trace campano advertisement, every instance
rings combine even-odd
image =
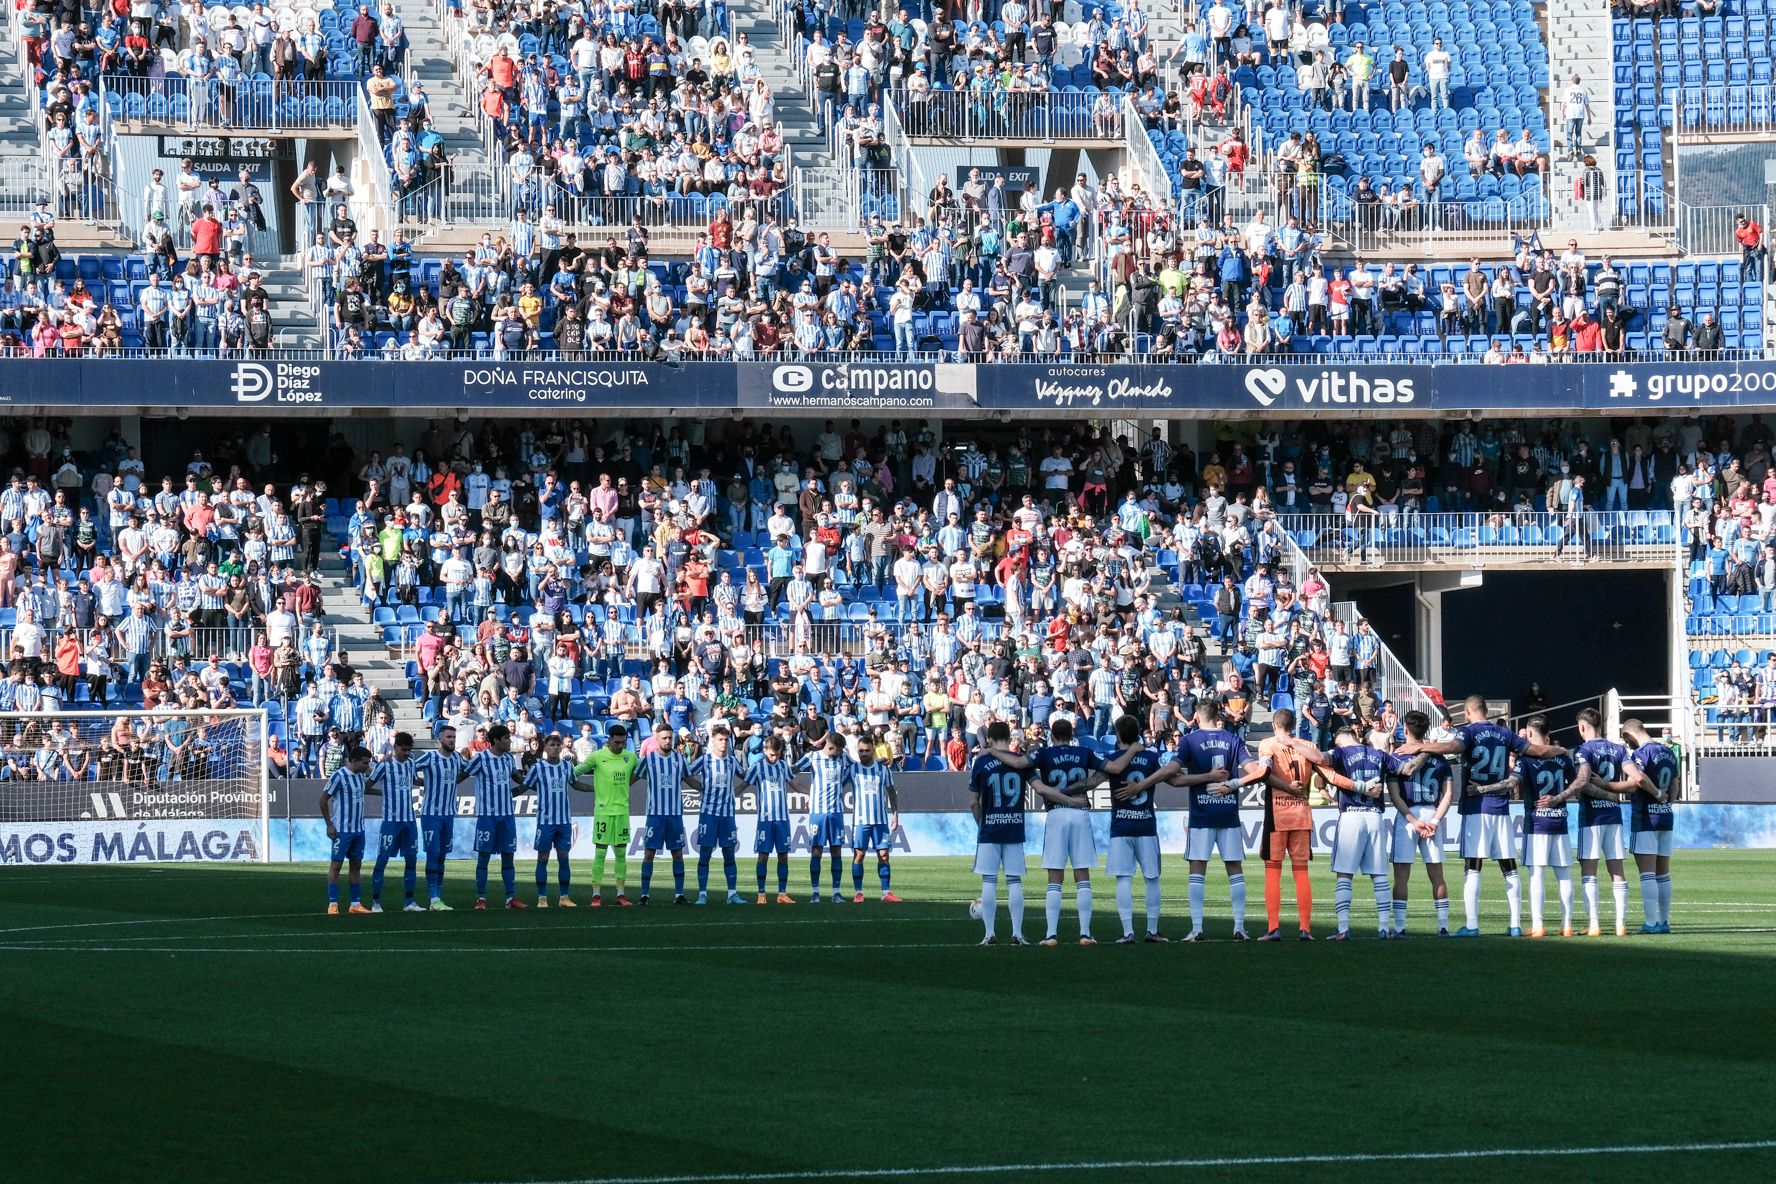
[[[812,360],[745,366],[739,373],[739,405],[744,408],[802,409],[853,411],[913,412],[973,408],[977,401],[977,369],[974,365],[933,362],[896,362],[889,358],[879,362],[835,363]]]

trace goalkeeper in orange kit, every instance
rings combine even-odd
[[[1264,895],[1268,928],[1258,941],[1280,941],[1281,878],[1283,856],[1288,855],[1293,873],[1300,940],[1311,940],[1312,895],[1308,867],[1311,856],[1312,812],[1307,798],[1314,766],[1311,756],[1316,750],[1293,735],[1296,721],[1294,711],[1284,708],[1272,714],[1273,735],[1258,744],[1258,757],[1270,770],[1265,797],[1264,825],[1261,845],[1265,870]]]

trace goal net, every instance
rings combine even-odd
[[[266,758],[267,718],[263,710],[172,711],[136,710],[0,713],[0,867],[198,861],[265,861],[268,857],[270,796]]]

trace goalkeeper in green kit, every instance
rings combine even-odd
[[[626,748],[627,729],[620,724],[610,727],[606,745],[575,766],[575,774],[593,776],[595,798],[593,840],[595,848],[593,879],[594,892],[590,907],[601,907],[607,850],[615,850],[616,906],[629,908],[632,902],[626,896],[627,847],[630,840],[630,785],[639,762],[637,756]]]

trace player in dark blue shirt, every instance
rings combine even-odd
[[[985,931],[983,945],[997,945],[995,930],[998,878],[1002,871],[1007,880],[1012,945],[1028,945],[1021,934],[1024,903],[1022,880],[1025,857],[1026,782],[1031,774],[1029,761],[1010,750],[1010,728],[1002,719],[989,722],[986,733],[987,746],[975,758],[970,775],[970,792],[974,798],[972,812],[977,822],[977,850],[974,868],[982,879],[981,917]]]
[[[1048,881],[1045,903],[1046,933],[1042,946],[1058,946],[1058,929],[1062,904],[1062,885],[1066,867],[1072,865],[1079,921],[1080,945],[1095,944],[1090,932],[1093,901],[1091,874],[1096,859],[1087,792],[1104,779],[1098,754],[1075,742],[1072,721],[1064,718],[1054,720],[1049,732],[1052,743],[1030,754],[1037,781],[1032,785],[1045,800],[1043,863]]]
[[[1218,852],[1226,864],[1236,940],[1249,940],[1245,930],[1246,889],[1243,877],[1243,841],[1238,812],[1239,791],[1247,785],[1268,782],[1269,772],[1265,765],[1252,757],[1243,740],[1225,727],[1221,706],[1211,699],[1198,704],[1195,729],[1183,736],[1176,761],[1157,770],[1146,782],[1172,784],[1190,789],[1186,856],[1189,868],[1189,901],[1192,929],[1182,940],[1189,942],[1204,940],[1202,925],[1205,905],[1207,863]],[[1145,783],[1135,783],[1143,789],[1152,787]]]
[[[1422,764],[1413,764],[1421,758],[1389,754],[1390,797],[1396,811],[1390,845],[1393,868],[1393,908],[1396,937],[1405,937],[1407,930],[1410,873],[1415,860],[1423,860],[1431,887],[1439,937],[1448,937],[1449,904],[1447,882],[1443,871],[1446,817],[1454,802],[1451,765],[1441,756],[1422,754]],[[1430,719],[1426,712],[1409,710],[1401,721],[1407,741],[1422,741],[1429,735]]]
[[[1104,767],[1113,787],[1107,872],[1116,880],[1116,901],[1123,932],[1117,944],[1134,943],[1132,881],[1138,868],[1145,882],[1146,943],[1165,942],[1159,927],[1161,904],[1160,861],[1154,796],[1158,779],[1153,776],[1165,763],[1156,750],[1144,746],[1140,721],[1132,715],[1124,715],[1115,722],[1116,737],[1122,751]]]
[[[1333,749],[1321,755],[1319,776],[1338,789],[1339,820],[1333,849],[1332,868],[1336,876],[1334,903],[1337,931],[1331,940],[1348,941],[1355,873],[1370,875],[1378,914],[1378,938],[1393,939],[1393,908],[1383,816],[1388,800],[1386,783],[1392,768],[1389,754],[1360,739],[1352,729],[1344,728],[1337,733]]]
[[[1532,743],[1513,731],[1487,718],[1485,698],[1476,694],[1464,702],[1465,722],[1453,729],[1453,738],[1446,741],[1408,741],[1397,750],[1398,755],[1411,755],[1421,751],[1443,756],[1461,755],[1465,762],[1464,790],[1457,807],[1462,820],[1461,851],[1464,861],[1464,904],[1467,922],[1454,937],[1477,937],[1482,870],[1486,860],[1496,860],[1503,875],[1510,918],[1508,936],[1522,937],[1520,881],[1511,830],[1510,802],[1518,784],[1509,771],[1512,756],[1550,757],[1566,753],[1562,747]]]
[[[1672,888],[1670,869],[1674,819],[1671,802],[1680,789],[1681,771],[1675,754],[1667,744],[1652,739],[1641,720],[1631,719],[1621,722],[1622,738],[1634,749],[1625,770],[1631,791],[1630,814],[1633,852],[1639,871],[1645,919],[1640,934],[1668,934]]]
[[[1616,935],[1625,936],[1628,907],[1628,887],[1624,870],[1625,846],[1620,806],[1627,798],[1610,787],[1625,779],[1624,769],[1632,755],[1624,745],[1606,737],[1601,716],[1595,709],[1587,708],[1578,714],[1578,728],[1582,742],[1573,753],[1578,766],[1578,837],[1576,853],[1580,863],[1582,891],[1588,915],[1587,936],[1600,936],[1597,871],[1600,860],[1605,864],[1612,880]]]
[[[1530,869],[1530,936],[1537,939],[1546,935],[1543,919],[1544,901],[1544,871],[1551,867],[1555,872],[1562,915],[1561,936],[1572,937],[1572,887],[1570,871],[1572,859],[1567,805],[1578,796],[1578,775],[1576,762],[1570,754],[1548,757],[1519,756],[1516,767],[1524,804],[1523,863]],[[1538,716],[1531,720],[1522,731],[1525,738],[1540,745],[1548,742],[1546,720]]]

